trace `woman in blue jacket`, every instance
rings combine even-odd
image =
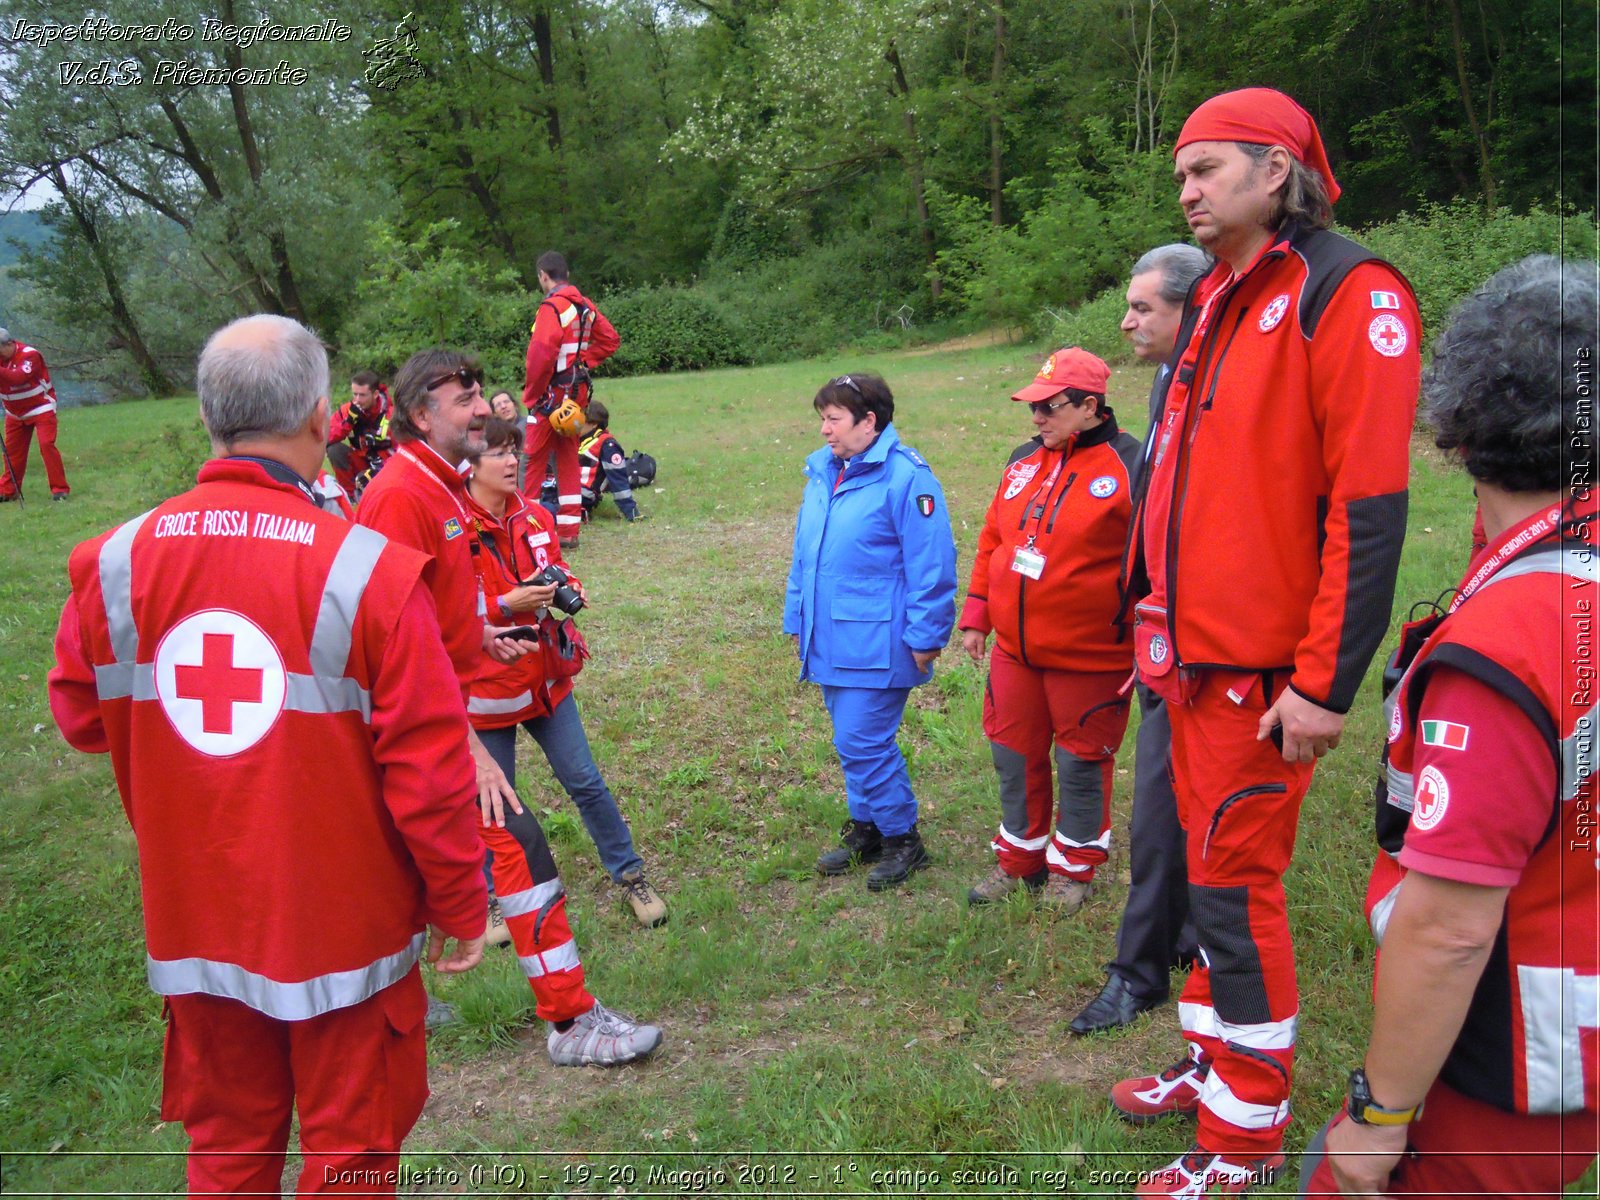
[[[917,805],[896,736],[911,687],[931,680],[933,663],[949,639],[955,620],[955,546],[942,490],[930,467],[915,450],[901,443],[892,423],[894,401],[886,382],[874,375],[843,375],[824,386],[814,399],[826,445],[807,458],[782,629],[796,639],[803,679],[821,684],[846,785],[849,815],[838,846],[820,856],[816,868],[825,875],[843,874],[859,863],[875,862],[866,882],[874,892],[897,885],[930,861],[917,830]]]

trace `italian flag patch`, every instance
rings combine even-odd
[[[1458,750],[1466,750],[1470,727],[1458,723],[1434,720],[1428,720],[1421,723],[1422,739],[1426,745]]]

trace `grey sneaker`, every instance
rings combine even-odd
[[[425,1029],[432,1030],[461,1021],[456,1006],[429,994],[428,999],[428,1006],[425,1018]]]
[[[625,1015],[612,1011],[596,1001],[592,1009],[576,1018],[566,1032],[559,1032],[552,1023],[547,1045],[548,1054],[556,1066],[600,1065],[613,1066],[645,1057],[655,1050],[661,1042],[661,1031],[654,1026],[638,1024]]]

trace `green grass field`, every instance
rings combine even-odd
[[[1031,377],[1039,356],[1003,345],[601,383],[622,444],[657,456],[659,480],[639,497],[651,520],[628,527],[608,505],[572,560],[592,595],[582,622],[595,652],[578,690],[594,749],[672,912],[666,928],[640,930],[602,873],[593,848],[530,741],[522,740],[524,794],[543,806],[593,990],[607,1003],[664,1025],[667,1043],[651,1063],[613,1071],[554,1069],[513,956],[495,951],[470,977],[430,983],[466,1016],[432,1043],[433,1099],[407,1146],[412,1192],[498,1194],[796,1192],[1117,1194],[1090,1172],[1164,1162],[1187,1145],[1189,1129],[1175,1124],[1136,1130],[1110,1118],[1103,1097],[1115,1079],[1170,1062],[1180,1050],[1174,1006],[1116,1036],[1074,1040],[1066,1023],[1098,989],[1121,909],[1132,732],[1119,759],[1114,855],[1096,895],[1075,919],[1055,922],[1024,902],[969,912],[964,892],[988,867],[998,803],[979,719],[982,677],[952,646],[931,685],[914,692],[903,737],[935,866],[897,893],[870,896],[860,875],[823,882],[810,869],[844,816],[841,783],[818,690],[797,683],[793,650],[778,629],[802,457],[820,443],[809,397],[836,370],[880,370],[899,397],[898,428],[939,473],[954,517],[963,585],[985,508],[1007,454],[1032,428],[1006,395]],[[0,735],[7,785],[0,807],[0,891],[7,951],[0,960],[0,1124],[6,1194],[155,1194],[181,1188],[183,1133],[158,1119],[161,1003],[145,988],[136,853],[105,760],[77,756],[54,732],[44,690],[70,546],[186,487],[203,450],[192,398],[66,412],[60,437],[75,490],[70,504],[48,504],[38,459],[29,466],[27,507],[0,507],[0,620],[4,626]],[[1340,749],[1317,773],[1288,886],[1300,962],[1302,1028],[1291,1142],[1298,1148],[1336,1106],[1368,1021],[1371,946],[1359,910],[1370,858],[1370,784],[1380,738],[1374,670]],[[1471,486],[1418,437],[1399,609],[1456,583],[1469,547]],[[1129,427],[1141,433],[1149,371],[1133,364],[1114,373],[1111,399]]]

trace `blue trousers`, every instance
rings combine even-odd
[[[910,688],[862,688],[822,685],[823,698],[833,724],[833,742],[845,778],[849,813],[853,820],[874,822],[885,837],[905,834],[917,823],[917,808],[904,758],[896,742]]]
[[[615,882],[644,867],[632,841],[631,832],[599,770],[587,740],[574,694],[570,693],[550,715],[531,719],[522,723],[541,748],[560,785],[572,799],[597,850],[604,868]],[[499,729],[478,731],[482,743],[515,787],[515,725]]]

